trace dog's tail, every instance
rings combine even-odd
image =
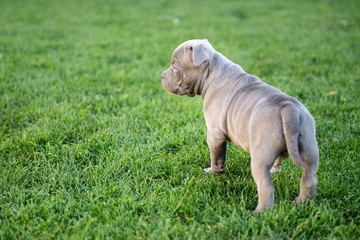
[[[298,140],[300,132],[301,125],[300,118],[300,113],[298,109],[292,102],[288,101],[284,102],[281,110],[281,115],[284,135],[288,153],[295,164],[303,169],[304,163],[299,153],[299,144]]]

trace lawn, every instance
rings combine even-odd
[[[171,0],[137,1],[126,0],[90,1],[0,0],[0,239],[303,239],[360,239],[360,229],[360,1],[316,1],[259,1]],[[162,88],[160,74],[169,66],[172,52],[180,43],[193,38],[207,38],[216,49],[254,75],[301,101],[311,112],[317,124],[317,139],[320,151],[317,196],[315,201],[299,205],[290,203],[298,195],[301,171],[290,159],[284,160],[283,171],[272,176],[275,188],[275,207],[259,215],[252,212],[257,203],[256,185],[251,176],[249,154],[229,142],[226,173],[219,176],[205,174],[201,171],[210,164],[209,150],[206,142],[206,127],[202,111],[202,100],[200,96],[194,98],[172,96]]]

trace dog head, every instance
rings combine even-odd
[[[172,94],[181,96],[186,94],[191,97],[195,96],[196,94],[200,94],[201,81],[208,73],[207,69],[215,51],[207,39],[203,40],[190,40],[183,43],[177,47],[173,53],[171,61],[171,66],[161,74],[163,88],[167,91]]]

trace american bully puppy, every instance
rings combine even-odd
[[[207,127],[207,141],[210,149],[211,159],[211,167],[203,170],[215,173],[223,173],[225,166],[227,141],[231,141],[236,145],[241,147],[251,155],[251,171],[257,186],[258,194],[258,203],[255,212],[271,208],[274,204],[274,188],[270,178],[270,171],[275,172],[279,170],[282,159],[290,155],[294,163],[302,169],[302,176],[300,186],[300,193],[295,202],[302,202],[315,196],[316,188],[316,174],[318,166],[319,153],[315,135],[315,122],[308,110],[297,100],[287,95],[281,91],[259,80],[256,76],[246,73],[239,65],[235,64],[214,49],[207,40],[191,40],[183,43],[175,49],[172,56],[170,68],[164,71],[161,75],[163,88],[170,93],[181,96],[186,95],[190,96],[201,95],[203,100],[203,110]]]

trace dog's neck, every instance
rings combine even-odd
[[[204,98],[210,86],[215,84],[220,86],[223,82],[221,81],[230,81],[232,80],[237,81],[241,79],[244,74],[248,74],[238,65],[229,60],[219,52],[215,52],[206,70],[199,81],[195,85],[194,89],[196,94],[200,94],[204,100]]]

